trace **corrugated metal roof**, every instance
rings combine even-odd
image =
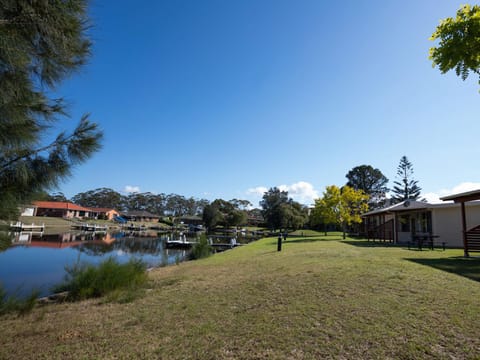
[[[421,201],[407,200],[400,203],[387,207],[380,209],[378,209],[362,214],[362,216],[367,216],[385,213],[397,212],[413,210],[422,209],[444,208],[460,206],[452,202],[453,203],[444,203],[432,204]],[[468,206],[480,206],[480,201],[472,201]],[[408,205],[406,204],[408,201]]]
[[[390,212],[402,211],[416,209],[421,209],[426,208],[430,205],[428,203],[419,201],[411,200],[406,200],[396,204],[381,209],[377,209],[366,213],[361,216],[367,216],[381,213]]]
[[[480,189],[479,189],[477,190],[476,190],[460,193],[447,196],[439,198],[442,200],[445,201],[453,200],[461,198],[468,198],[475,197],[478,199],[480,199]]]

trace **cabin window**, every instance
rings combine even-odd
[[[400,215],[399,219],[400,225],[400,232],[410,232],[410,215]]]
[[[417,223],[416,227],[418,232],[429,233],[433,232],[432,231],[432,230],[431,212],[422,212],[424,213],[420,213],[417,219]]]

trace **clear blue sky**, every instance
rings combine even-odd
[[[173,193],[200,198],[249,199],[257,205],[258,197],[248,189],[286,185],[297,198],[308,203],[315,192],[321,194],[326,185],[346,183],[345,174],[354,166],[368,164],[380,169],[393,182],[400,157],[405,154],[414,165],[415,177],[425,193],[445,193],[465,182],[478,182],[480,89],[475,76],[464,82],[453,74],[442,75],[428,60],[429,38],[440,19],[454,15],[461,2],[443,0],[367,1],[272,0],[108,1],[91,0],[93,57],[80,73],[66,81],[59,91],[71,104],[72,121],[61,126],[70,127],[87,111],[105,132],[104,148],[86,163],[76,168],[72,177],[58,188],[69,197],[101,186],[124,192],[127,186],[156,193]]]

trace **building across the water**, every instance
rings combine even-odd
[[[90,218],[92,214],[92,210],[88,208],[77,205],[70,202],[39,201],[35,201],[33,204],[33,216],[39,216],[58,217],[70,219],[73,218]]]
[[[57,217],[69,219],[75,218],[84,219],[98,219],[111,220],[120,214],[115,209],[107,208],[88,208],[69,202],[47,201],[34,201],[32,205],[24,206],[21,215],[24,216],[40,216]]]
[[[108,220],[112,220],[120,215],[119,212],[114,209],[110,208],[90,208],[91,212],[91,217],[98,219]]]
[[[130,211],[126,212],[121,212],[121,217],[129,221],[153,222],[159,222],[160,216],[151,213],[147,211]]]

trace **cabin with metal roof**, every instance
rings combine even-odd
[[[452,201],[459,206],[460,210],[462,243],[465,257],[469,257],[469,253],[473,251],[480,252],[480,220],[472,213],[471,204],[475,204],[480,202],[480,190],[475,190],[442,197],[441,200],[446,201]],[[473,215],[478,220],[475,225],[469,222]]]
[[[368,212],[362,215],[364,219],[365,232],[368,239],[375,240],[389,241],[398,244],[407,244],[413,242],[417,239],[423,237],[433,239],[439,243],[445,243],[446,247],[460,248],[464,247],[462,228],[461,204],[453,202],[447,203],[433,204],[421,201],[406,200],[397,204]],[[464,219],[466,229],[472,229],[480,225],[480,200],[463,205],[467,208]]]

